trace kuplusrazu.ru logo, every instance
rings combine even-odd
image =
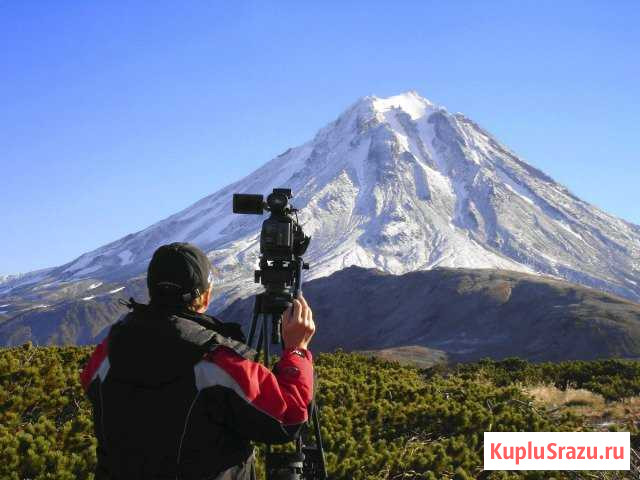
[[[594,471],[607,470],[630,470],[630,436],[629,432],[484,432],[484,470],[590,470]]]

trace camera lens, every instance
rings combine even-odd
[[[263,195],[255,194],[233,194],[233,212],[241,214],[263,214]]]

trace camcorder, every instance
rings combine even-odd
[[[308,264],[304,263],[301,256],[306,252],[311,238],[305,235],[297,219],[297,211],[288,201],[292,198],[291,189],[276,188],[267,198],[265,203],[263,195],[247,194],[233,194],[233,212],[243,214],[263,214],[265,210],[271,213],[270,217],[263,222],[260,237],[260,258],[259,269],[255,271],[255,283],[261,283],[265,288],[266,299],[269,303],[265,307],[271,313],[281,315],[301,289],[302,275],[302,269],[308,269]]]
[[[264,291],[256,296],[248,343],[253,347],[256,332],[260,329],[255,347],[259,360],[262,352],[264,365],[269,367],[269,355],[270,343],[282,345],[281,328],[282,315],[292,302],[301,292],[303,271],[310,267],[302,258],[310,243],[310,237],[305,234],[297,218],[297,210],[289,202],[292,197],[291,189],[283,188],[275,188],[267,197],[266,202],[262,194],[241,194],[237,193],[233,195],[233,212],[240,214],[253,214],[262,215],[265,211],[270,213],[270,217],[263,221],[260,236],[260,252],[259,267],[255,272],[254,281],[263,285]],[[313,400],[310,410],[310,424],[306,426],[314,431],[315,444],[304,444],[302,433],[296,440],[296,453],[274,453],[268,445],[266,455],[266,470],[267,480],[326,480],[327,476],[320,427],[318,407]]]

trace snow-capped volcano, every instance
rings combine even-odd
[[[88,295],[84,286],[99,282],[122,283],[143,273],[152,253],[160,244],[176,241],[190,241],[205,249],[220,273],[218,307],[253,290],[252,273],[257,264],[259,227],[262,217],[231,213],[232,193],[268,193],[275,187],[292,187],[294,205],[301,209],[299,219],[312,242],[305,258],[312,264],[307,278],[322,277],[351,265],[374,267],[393,273],[445,267],[493,268],[543,273],[612,292],[636,300],[640,299],[640,227],[614,217],[575,197],[564,187],[526,163],[463,114],[453,114],[412,92],[387,98],[363,97],[318,133],[313,140],[285,152],[241,180],[222,189],[169,218],[77,258],[69,264],[21,276],[0,285],[0,301],[16,294],[33,299],[63,287],[75,295]]]

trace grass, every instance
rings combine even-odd
[[[613,430],[626,431],[634,424],[640,423],[640,397],[633,397],[619,401],[606,402],[602,395],[583,389],[568,388],[563,390],[551,385],[538,385],[529,387],[525,387],[525,391],[534,398],[535,402],[540,406],[546,408],[548,412],[555,414],[571,413],[581,417],[593,430],[609,431]]]

